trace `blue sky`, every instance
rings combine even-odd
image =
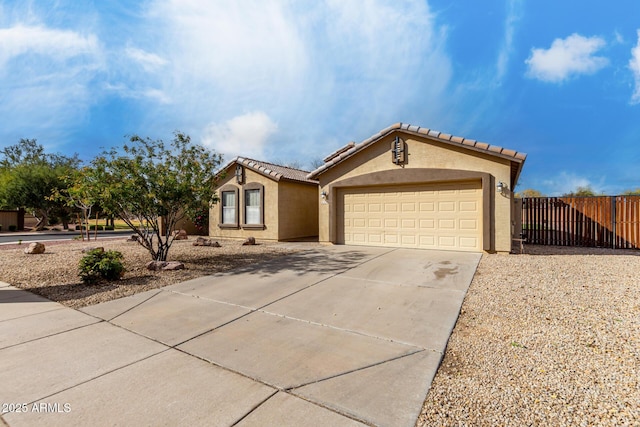
[[[640,185],[640,1],[550,0],[419,1],[383,0],[272,1],[268,0],[150,0],[146,1],[0,0],[0,147],[15,144],[21,138],[35,138],[51,152],[77,153],[87,161],[104,148],[123,144],[126,135],[136,134],[169,140],[174,129],[190,134],[193,140],[225,154],[227,160],[239,154],[264,160],[287,162],[297,161],[306,166],[352,140],[359,141],[396,122],[405,122],[525,152],[529,155],[517,189],[534,188],[552,196],[586,185],[611,195]]]

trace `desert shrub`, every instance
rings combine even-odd
[[[88,283],[93,283],[101,278],[109,281],[119,279],[124,273],[125,269],[122,263],[123,255],[118,251],[114,251],[110,250],[105,252],[101,249],[95,249],[88,252],[79,262],[79,275],[83,282]]]

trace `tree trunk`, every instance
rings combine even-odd
[[[32,231],[43,231],[48,222],[48,215],[46,211],[38,211],[40,212],[36,212],[42,217],[38,220],[38,222]]]

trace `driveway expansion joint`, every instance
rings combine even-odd
[[[126,313],[127,313],[138,307],[146,302],[147,302],[158,295],[164,290],[158,288],[158,292],[157,292],[140,302],[107,320],[110,322]]]
[[[426,350],[426,348],[418,346],[414,344],[409,343],[369,334],[360,331],[356,331],[351,329],[342,328],[331,325],[326,324],[298,318],[285,315],[264,310],[259,309],[254,311],[261,313],[286,319],[309,324],[317,326],[324,327],[342,332],[353,334],[365,337],[402,345],[418,349],[420,349],[417,351]]]
[[[288,387],[284,391],[288,392],[292,392],[296,389],[304,387],[312,384],[316,384],[325,381],[344,376],[349,374],[368,369],[373,367],[382,365],[391,362],[420,353],[426,351],[423,349],[417,349],[415,351],[390,358],[346,371],[312,381]]]

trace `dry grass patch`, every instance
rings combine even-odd
[[[253,246],[242,246],[241,241],[220,241],[222,248],[192,246],[194,239],[175,241],[169,253],[169,260],[184,262],[185,270],[154,272],[146,269],[146,265],[151,259],[149,253],[136,242],[126,242],[122,239],[101,239],[89,242],[45,242],[46,252],[40,255],[26,255],[23,251],[29,244],[13,245],[9,248],[0,246],[0,280],[73,308],[83,307],[184,281],[198,277],[227,271],[272,259],[296,251],[282,247],[277,243],[263,243]],[[114,282],[103,282],[90,285],[82,283],[78,275],[78,264],[83,255],[82,248],[101,246],[106,250],[117,250],[123,254],[126,273],[122,279]]]

